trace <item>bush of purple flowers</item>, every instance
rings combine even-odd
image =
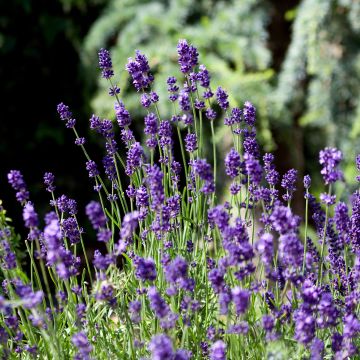
[[[256,139],[256,109],[248,100],[242,108],[231,107],[226,89],[211,87],[210,74],[204,65],[199,64],[197,48],[180,39],[177,49],[181,75],[168,77],[167,85],[174,114],[170,120],[162,119],[158,106],[159,96],[151,89],[154,79],[146,56],[137,51],[126,67],[144,110],[145,146],[136,140],[131,128],[131,115],[121,100],[109,51],[100,49],[99,64],[103,77],[109,84],[109,96],[113,97],[116,122],[122,133],[118,136],[113,121],[92,115],[89,127],[103,138],[106,150],[101,170],[86,151],[86,140],[77,133],[75,119],[69,107],[61,102],[57,108],[60,118],[75,135],[75,143],[84,153],[88,173],[97,198],[90,201],[84,210],[99,242],[107,252],[96,250],[90,258],[86,250],[87,236],[78,221],[78,210],[76,200],[56,192],[55,177],[50,171],[44,174],[44,189],[49,192],[51,209],[41,223],[21,173],[15,169],[9,172],[8,179],[23,210],[24,225],[30,231],[25,241],[29,263],[29,271],[22,270],[13,239],[14,234],[4,210],[0,212],[0,255],[3,278],[0,300],[0,344],[3,358],[80,359],[143,359],[166,360],[205,359],[345,359],[358,357],[359,334],[360,226],[360,192],[356,191],[344,202],[336,199],[336,185],[344,179],[339,166],[342,153],[333,147],[320,151],[319,162],[326,191],[317,199],[311,192],[311,177],[306,175],[303,182],[305,208],[304,221],[292,211],[291,204],[298,177],[297,170],[291,169],[282,176],[276,171],[273,154],[262,153]],[[221,205],[216,195],[217,163],[214,123],[223,114],[234,144],[224,158],[225,173],[229,180],[229,199]],[[204,157],[204,127],[209,127],[212,135],[212,162]],[[126,159],[120,156],[119,147],[126,149]],[[179,154],[174,151],[175,137],[179,145]],[[360,172],[360,156],[355,164]]]

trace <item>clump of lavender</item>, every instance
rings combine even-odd
[[[5,211],[0,204],[0,258],[2,277],[0,296],[0,352],[3,359],[12,355],[23,358],[124,359],[180,360],[199,359],[221,360],[230,359],[258,359],[272,356],[274,348],[287,350],[280,356],[315,359],[332,358],[337,359],[358,358],[360,279],[360,194],[357,189],[347,200],[345,192],[337,193],[337,183],[344,180],[340,165],[343,154],[336,148],[320,150],[319,167],[326,190],[318,199],[313,195],[310,175],[303,178],[305,208],[304,221],[293,210],[291,202],[296,191],[302,191],[297,170],[291,169],[283,175],[276,170],[274,154],[262,152],[256,138],[256,107],[247,100],[241,108],[232,106],[231,97],[221,86],[212,92],[210,71],[199,60],[199,51],[186,40],[180,40],[177,47],[179,73],[169,75],[166,84],[174,114],[170,120],[163,117],[158,107],[159,97],[152,89],[155,79],[148,58],[138,50],[125,66],[142,106],[145,140],[143,145],[132,131],[132,118],[114,81],[116,74],[109,52],[102,48],[99,53],[99,65],[103,81],[109,81],[109,94],[115,101],[113,119],[102,119],[93,113],[89,125],[106,143],[101,169],[87,151],[85,138],[78,135],[75,119],[69,106],[61,103],[57,107],[60,118],[75,135],[75,142],[83,152],[94,196],[82,210],[69,195],[58,194],[55,175],[47,171],[44,176],[44,191],[48,192],[52,209],[42,219],[30,197],[24,178],[19,170],[10,170],[8,180],[22,209],[24,225],[30,233],[24,241],[28,256],[26,260],[19,254],[18,242]],[[221,116],[233,141],[223,159],[224,183],[218,183],[214,124]],[[203,129],[205,118],[210,121],[213,161],[206,159]],[[219,191],[229,186],[228,198],[219,200]],[[89,244],[95,233],[97,249],[92,253]],[[360,172],[360,156],[356,157],[356,166]],[[175,150],[175,143],[180,143],[180,155]],[[114,125],[120,128],[120,142]],[[83,213],[89,219],[80,224]],[[181,128],[186,127],[186,136],[182,136]],[[308,231],[313,223],[315,231]]]

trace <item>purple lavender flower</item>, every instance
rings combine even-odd
[[[285,201],[290,201],[292,197],[293,192],[296,190],[297,170],[293,169],[290,169],[283,177],[281,182],[281,186],[286,190],[286,194],[283,197]]]
[[[256,117],[256,109],[253,105],[253,104],[248,101],[247,100],[244,104],[243,114],[244,118],[245,121],[247,125],[252,127],[255,125]]]
[[[134,211],[125,215],[122,222],[122,226],[120,232],[120,234],[121,240],[126,241],[131,241],[133,233],[136,229],[138,225],[139,213],[138,211]]]
[[[179,87],[176,85],[177,79],[174,77],[169,77],[167,80],[168,88],[169,94],[170,92],[169,98],[172,102],[176,101],[178,97],[178,96],[177,92],[179,91]]]
[[[28,200],[29,198],[29,193],[22,175],[19,170],[12,170],[8,173],[7,177],[9,183],[16,192],[16,200],[22,203]]]
[[[149,188],[151,197],[151,208],[154,209],[159,209],[159,208],[163,203],[165,198],[163,184],[162,186],[163,175],[162,171],[160,169],[157,165],[155,165],[151,167],[148,167],[147,172],[146,182]]]
[[[185,39],[180,39],[177,46],[178,57],[179,55],[178,64],[179,62],[181,72],[185,73],[186,74],[191,72],[194,66],[198,65],[198,55],[199,55],[196,48],[191,45],[189,45]]]
[[[248,304],[249,306],[250,292],[247,290],[242,289],[239,287],[235,287],[231,292],[233,301],[235,306],[235,308],[237,315],[243,314],[247,310]]]
[[[38,217],[37,213],[36,213],[33,205],[31,202],[27,202],[23,210],[23,219],[25,223],[25,226],[29,228],[36,227],[38,226]]]
[[[198,146],[197,143],[197,139],[196,134],[190,133],[188,133],[185,138],[185,149],[190,153],[192,153],[197,150]]]
[[[44,184],[47,186],[46,189],[48,192],[52,192],[55,191],[55,187],[54,183],[55,177],[51,172],[46,172],[44,175],[43,180],[44,178]]]
[[[112,63],[109,51],[103,48],[101,48],[98,54],[99,60],[99,66],[102,71],[102,77],[106,79],[110,79],[114,74],[112,67]]]
[[[174,358],[174,354],[172,342],[170,338],[167,335],[163,334],[158,334],[160,335],[153,336],[149,344],[148,348],[151,354],[151,359],[154,360],[173,360]]]
[[[341,151],[335,148],[326,147],[325,149],[320,151],[319,156],[319,162],[323,167],[321,171],[325,184],[330,184],[342,179],[343,175],[341,171],[336,169],[342,159],[342,155]]]
[[[352,214],[350,218],[350,236],[352,247],[355,253],[360,251],[360,192],[358,191],[354,193],[352,200]]]
[[[205,182],[205,183],[201,190],[203,193],[207,194],[211,193],[215,191],[215,186],[213,180],[213,176],[211,166],[207,163],[206,159],[196,159],[192,161],[191,160],[190,164],[195,172],[199,177],[199,178]]]
[[[81,233],[83,232],[83,229],[78,227],[77,221],[73,217],[69,217],[69,218],[64,219],[61,224],[65,235],[69,240],[71,244],[75,244],[79,242],[80,240]]]
[[[86,162],[86,170],[88,171],[89,175],[90,178],[95,177],[99,175],[99,170],[98,172],[97,166],[95,162],[91,160],[90,160]]]
[[[72,112],[70,111],[68,106],[63,103],[61,103],[57,105],[57,110],[61,120],[66,121],[66,127],[68,128],[72,128],[75,126],[76,120],[72,118]]]
[[[182,91],[181,89],[178,99],[178,101],[180,109],[185,112],[188,111],[190,111],[191,107],[190,104],[190,100],[188,92],[187,92],[183,89]]]
[[[273,260],[273,254],[274,250],[273,245],[273,236],[269,233],[264,233],[260,238],[256,245],[257,250],[260,254],[261,255],[261,259],[265,265],[265,266],[270,267],[271,267]]]
[[[101,228],[106,226],[106,221],[107,223],[106,217],[100,204],[101,203],[99,203],[95,201],[91,201],[86,207],[86,214],[88,217],[94,229],[97,230]]]
[[[147,294],[150,302],[150,307],[154,312],[157,317],[161,319],[166,317],[169,313],[170,309],[168,305],[164,299],[161,296],[156,289],[156,287],[150,287]]]
[[[114,106],[115,108],[115,112],[117,121],[120,128],[123,128],[129,126],[131,123],[131,117],[129,112],[125,107],[125,106],[121,101],[120,103],[116,102]]]
[[[226,344],[221,340],[217,340],[211,347],[209,356],[211,360],[226,360]]]
[[[136,143],[133,143],[128,151],[127,156],[127,160],[125,172],[129,176],[133,175],[137,169],[141,166],[144,153],[143,154],[143,149],[139,142],[134,142]]]
[[[152,281],[156,280],[157,272],[156,273],[156,268],[154,260],[150,258],[146,259],[139,257],[134,258],[134,263],[136,268],[135,272],[135,276],[140,280],[145,281],[150,280],[148,281]]]
[[[270,217],[270,220],[275,230],[281,234],[285,234],[285,233],[293,231],[297,228],[299,219],[293,215],[291,209],[287,207],[279,205],[274,207],[274,209]]]
[[[146,56],[142,54],[138,49],[135,54],[135,59],[129,58],[126,67],[125,67],[129,74],[132,78],[135,89],[139,91],[148,87],[154,80],[153,76],[149,73],[150,69]]]
[[[149,113],[145,116],[144,120],[145,126],[144,133],[148,135],[156,135],[158,131],[158,129],[157,116],[153,113]]]
[[[295,329],[295,339],[301,343],[305,345],[309,344],[313,340],[315,333],[315,320],[310,311],[306,308],[302,306],[296,311],[294,315]]]
[[[1,265],[4,269],[9,270],[13,269],[17,267],[16,256],[14,252],[11,249],[9,242],[6,240],[1,240],[0,243],[0,249],[2,253],[0,256],[1,261]],[[0,308],[1,310],[1,306],[0,304]],[[1,299],[0,302],[1,304]]]
[[[289,266],[300,266],[302,263],[303,246],[298,237],[295,233],[289,233],[280,236],[279,241],[279,255],[285,264]]]
[[[197,79],[202,87],[207,88],[210,86],[210,81],[211,77],[210,74],[206,68],[205,65],[201,64],[199,67],[199,70],[197,74]]]
[[[217,101],[219,105],[222,109],[226,111],[229,106],[228,98],[228,94],[225,91],[225,90],[220,87],[218,87],[216,91],[216,95]]]
[[[262,178],[262,168],[258,159],[257,159],[253,156],[251,154],[245,153],[244,156],[245,166],[246,172],[248,175],[251,183],[255,185],[260,185]]]
[[[88,339],[86,335],[83,331],[80,331],[72,336],[72,342],[76,347],[78,351],[77,358],[78,359],[86,360],[90,360],[89,354],[90,354],[93,348]]]
[[[30,285],[27,285],[23,284],[21,280],[15,280],[14,284],[15,286],[15,291],[16,293],[19,297],[22,302],[22,306],[27,309],[33,309],[37,307],[42,301],[45,294],[41,291],[35,291],[34,293]]]
[[[311,348],[311,355],[310,360],[322,360],[323,358],[324,346],[324,342],[317,338],[315,338],[312,343]]]
[[[145,93],[141,95],[140,101],[142,106],[146,108],[149,108],[151,105],[151,100],[150,96],[146,93]]]
[[[100,251],[99,250],[95,250],[94,254],[93,263],[96,268],[100,270],[106,270],[110,265],[114,263],[114,257],[110,254],[102,255]]]
[[[164,269],[166,281],[170,283],[171,284],[179,284],[180,286],[181,287],[186,288],[187,282],[187,277],[188,265],[186,261],[186,260],[179,256],[178,256],[168,264],[166,265]]]
[[[226,174],[232,178],[234,178],[238,176],[240,172],[241,163],[241,159],[239,153],[234,149],[236,148],[232,148],[225,158],[225,168]]]
[[[273,330],[274,326],[274,318],[270,315],[264,315],[262,318],[262,325],[265,331],[267,332],[271,332]]]
[[[311,185],[311,177],[309,175],[305,175],[303,181],[304,187],[305,189],[309,189]]]

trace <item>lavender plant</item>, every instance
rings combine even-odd
[[[121,133],[120,138],[112,121],[92,114],[89,127],[103,138],[105,149],[101,170],[86,150],[86,140],[78,134],[74,117],[69,107],[61,102],[57,108],[60,118],[75,135],[75,143],[84,153],[85,163],[95,194],[84,210],[95,233],[100,248],[89,259],[87,250],[88,238],[78,220],[78,208],[75,200],[57,191],[53,173],[44,174],[44,189],[49,192],[51,210],[41,223],[21,173],[15,169],[9,172],[8,179],[23,210],[24,225],[30,231],[25,243],[28,253],[30,271],[24,271],[16,257],[8,218],[0,211],[0,253],[2,276],[0,343],[3,358],[92,359],[142,359],[165,360],[206,359],[346,359],[358,356],[359,335],[360,223],[360,194],[357,189],[347,200],[337,202],[336,184],[344,180],[339,165],[343,156],[339,150],[330,147],[320,151],[319,162],[326,189],[318,201],[311,191],[311,177],[304,176],[305,222],[292,212],[291,203],[296,188],[297,170],[291,169],[282,176],[276,171],[273,154],[262,154],[256,139],[256,108],[247,100],[242,108],[231,107],[226,89],[211,87],[210,72],[199,62],[197,48],[181,39],[177,47],[180,72],[169,77],[167,84],[173,115],[171,119],[162,118],[158,107],[159,97],[152,89],[154,81],[146,56],[138,51],[128,61],[126,69],[139,96],[139,106],[144,107],[145,145],[140,144],[131,129],[132,117],[122,100],[109,52],[101,48],[99,54],[99,65],[114,102],[115,119]],[[233,140],[232,148],[224,157],[225,172],[229,178],[229,199],[221,204],[216,194],[217,159],[214,122],[222,115]],[[210,162],[205,158],[203,128],[209,126],[212,134],[213,153]],[[119,147],[126,149],[126,159],[120,155]],[[179,145],[179,153],[175,152],[175,137]],[[355,164],[360,172],[360,155]]]

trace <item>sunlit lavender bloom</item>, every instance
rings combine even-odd
[[[22,302],[22,306],[27,309],[33,309],[37,307],[42,301],[45,294],[41,291],[33,291],[30,285],[27,285],[23,284],[21,280],[15,280],[14,282],[16,295],[17,294]]]
[[[105,172],[105,173],[110,181],[115,181],[116,175],[116,168],[113,156],[105,155],[107,156],[104,156],[102,161]]]
[[[296,190],[297,170],[293,169],[290,169],[283,177],[281,183],[281,185],[286,191],[287,192],[283,197],[285,201],[290,201],[292,197],[293,192]]]
[[[173,142],[172,137],[172,129],[170,121],[164,120],[160,122],[158,133],[160,137],[160,139],[159,143],[161,147],[170,146],[171,146]]]
[[[127,159],[125,173],[129,176],[133,175],[137,169],[141,166],[144,153],[143,154],[143,149],[139,142],[134,142],[136,143],[133,143],[128,151],[127,155]]]
[[[251,183],[255,185],[259,185],[261,183],[262,177],[262,168],[258,159],[247,153],[246,154],[245,152],[244,157],[246,172],[248,175]]]
[[[239,175],[240,172],[241,160],[239,153],[234,149],[236,148],[232,148],[225,158],[225,168],[226,174],[232,178],[234,178]]]
[[[166,302],[161,296],[156,289],[156,287],[150,287],[147,294],[150,302],[150,307],[158,318],[163,318],[167,316],[169,314],[170,310],[169,306]]]
[[[217,101],[219,105],[223,110],[227,110],[227,109],[229,106],[228,95],[225,90],[220,87],[218,87],[216,91],[216,95]]]
[[[360,192],[358,191],[354,193],[352,200],[352,214],[350,218],[350,236],[352,247],[355,252],[359,252],[360,250]]]
[[[26,227],[30,228],[39,226],[38,225],[38,217],[37,213],[36,213],[33,205],[31,202],[27,202],[23,209],[23,219]]]
[[[115,106],[114,104],[116,117],[119,127],[121,128],[129,126],[131,123],[131,117],[129,112],[125,107],[125,106],[121,101],[120,103],[116,102],[115,101]]]
[[[289,266],[300,266],[302,263],[303,246],[298,237],[295,233],[289,233],[280,236],[279,241],[279,254],[281,259]]]
[[[311,355],[310,360],[322,360],[323,358],[324,346],[324,342],[317,338],[315,338],[312,343],[311,346]]]
[[[206,159],[195,159],[197,160],[190,161],[190,164],[194,170],[201,180],[203,180],[205,183],[201,190],[203,193],[207,194],[211,193],[215,191],[215,186],[213,180],[213,176],[211,166],[207,163]]]
[[[248,290],[241,289],[240,287],[236,287],[231,290],[232,297],[233,303],[234,301],[235,308],[237,315],[243,314],[247,309],[248,305],[249,305],[250,293]]]
[[[90,360],[90,358],[89,354],[91,353],[92,349],[92,345],[90,344],[86,334],[82,331],[79,332],[73,335],[72,340],[72,342],[76,347],[79,353],[74,357],[78,360]]]
[[[157,165],[152,166],[148,167],[147,172],[146,182],[149,188],[151,197],[151,205],[152,209],[157,209],[162,204],[163,204],[165,198],[163,184],[162,186],[163,175],[162,171],[160,169]]]
[[[177,47],[178,57],[179,55],[178,64],[179,62],[181,72],[186,73],[184,74],[189,73],[192,71],[193,67],[197,65],[198,63],[198,55],[197,49],[193,46],[188,44],[186,40],[185,39],[181,39],[178,43]]]
[[[110,79],[114,74],[112,67],[112,63],[109,51],[103,48],[101,48],[98,54],[99,60],[99,66],[102,71],[102,77],[106,79]]]
[[[65,235],[69,240],[71,244],[75,244],[79,242],[80,240],[81,233],[83,232],[83,229],[78,227],[77,221],[73,217],[69,217],[69,218],[64,219],[61,224]]]
[[[157,116],[153,113],[149,113],[145,116],[144,121],[145,126],[144,133],[148,135],[153,135],[157,134],[158,130]]]
[[[349,314],[344,317],[344,326],[343,335],[344,337],[349,339],[355,337],[360,331],[360,322],[354,314]]]
[[[199,66],[199,70],[197,74],[197,80],[202,87],[207,88],[210,86],[210,82],[211,76],[205,65],[202,64]]]
[[[178,99],[179,106],[182,111],[188,111],[191,109],[190,102],[190,98],[188,93],[183,89],[182,91],[181,89]]]
[[[88,217],[94,229],[97,230],[101,228],[106,226],[106,221],[107,223],[106,217],[101,206],[101,204],[95,201],[91,201],[86,207],[86,214]]]
[[[281,234],[285,234],[285,233],[293,231],[297,228],[299,220],[296,216],[293,215],[291,209],[285,206],[278,205],[274,209],[270,217],[270,220],[275,230]]]
[[[8,173],[7,177],[9,183],[16,192],[16,200],[22,203],[28,200],[29,198],[29,193],[22,175],[19,170],[12,170]]]
[[[230,216],[228,212],[222,205],[219,205],[215,207],[208,210],[208,218],[209,224],[212,229],[216,224],[220,230],[223,231],[227,228],[228,224],[229,224]]]
[[[300,307],[294,314],[295,330],[295,339],[303,344],[307,345],[313,340],[315,333],[315,320],[310,311],[304,307]]]
[[[98,172],[97,166],[95,162],[91,160],[90,160],[86,162],[86,170],[88,171],[89,175],[90,178],[95,177],[99,175],[99,170]]]
[[[106,270],[110,265],[114,263],[114,257],[110,254],[102,255],[100,251],[99,250],[95,250],[94,254],[93,263],[96,268],[100,270]]]
[[[330,184],[342,179],[343,175],[341,171],[336,168],[339,164],[342,159],[342,155],[341,151],[335,148],[326,147],[325,149],[320,151],[319,156],[319,163],[324,166],[321,171],[325,184]]]
[[[264,233],[260,238],[256,245],[257,250],[260,254],[261,255],[261,259],[267,267],[271,267],[273,260],[273,254],[274,250],[273,245],[273,236],[269,233]]]
[[[135,59],[129,58],[127,64],[125,68],[131,76],[133,81],[133,84],[136,90],[139,91],[146,88],[153,82],[154,78],[149,72],[150,68],[147,59],[145,55],[141,54],[141,52],[137,50],[135,55]]]
[[[135,276],[140,280],[145,281],[150,280],[148,281],[153,281],[155,280],[157,275],[155,263],[153,259],[149,258],[145,259],[140,257],[136,257],[133,262],[136,268],[135,272]]]
[[[47,186],[46,189],[48,192],[52,192],[55,191],[55,187],[54,183],[55,177],[51,172],[46,172],[44,175],[43,180],[44,178],[44,184]]]
[[[197,139],[196,134],[190,133],[188,133],[185,138],[185,147],[186,151],[191,153],[197,150],[198,146],[197,143]]]
[[[217,340],[211,347],[209,356],[211,360],[226,360],[226,344],[221,340]]]
[[[327,193],[321,193],[320,195],[320,199],[321,203],[326,204],[324,205],[330,206],[334,204],[335,204],[336,200],[336,195],[331,195]]]
[[[311,185],[311,177],[309,175],[305,175],[303,181],[304,187],[305,189],[309,189]]]
[[[179,87],[176,85],[177,79],[174,77],[169,77],[167,80],[168,88],[169,94],[170,92],[169,99],[173,102],[177,100],[178,96],[177,92],[179,91]]]
[[[255,125],[256,117],[256,109],[251,102],[247,101],[244,104],[243,113],[244,119],[247,125],[251,126],[251,127]]]
[[[158,334],[160,335],[153,336],[149,344],[148,348],[151,354],[151,359],[154,360],[173,360],[174,358],[174,354],[172,342],[170,338],[167,335],[163,334]]]
[[[2,240],[0,243],[0,249],[2,250],[2,254],[0,257],[0,259],[2,262],[1,266],[5,269],[9,270],[12,269],[16,268],[17,265],[16,260],[16,256],[12,250],[7,240]],[[0,308],[1,310],[1,305]]]

